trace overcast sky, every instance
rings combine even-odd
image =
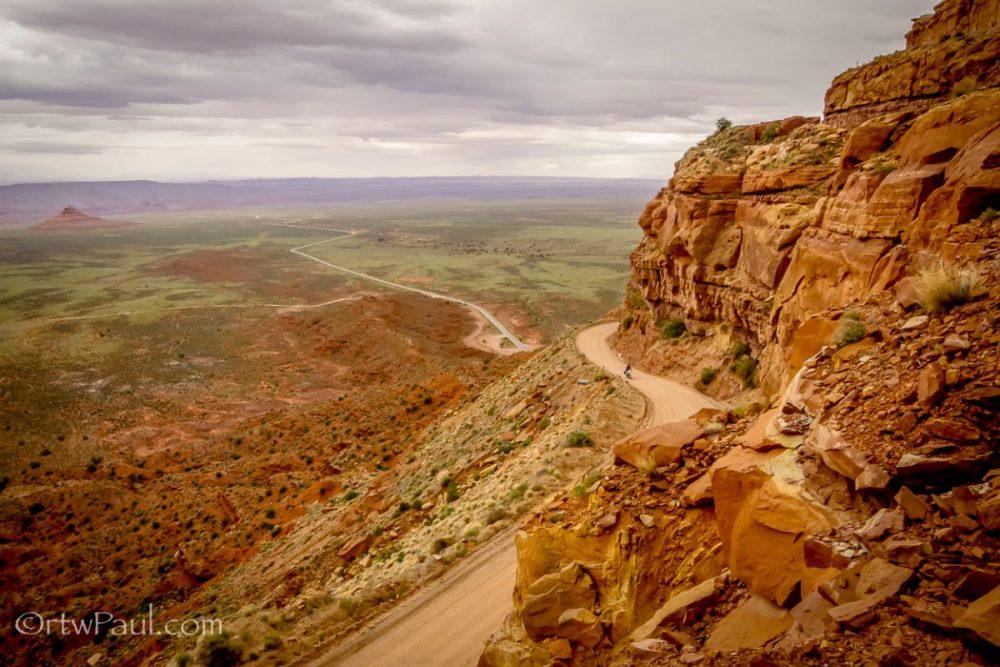
[[[460,175],[491,174],[666,178],[683,149],[706,134],[720,115],[745,122],[821,112],[823,93],[833,75],[878,54],[901,48],[912,17],[930,11],[932,0],[571,0],[0,0],[0,181],[240,178],[244,177]]]

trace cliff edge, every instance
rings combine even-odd
[[[615,445],[599,479],[553,499],[519,532],[515,609],[484,649],[481,665],[591,664],[874,664],[901,665],[992,664],[1000,651],[1000,475],[995,444],[1000,440],[1000,318],[1000,95],[997,64],[1000,0],[946,0],[913,24],[904,50],[843,73],[830,86],[823,119],[799,117],[741,127],[725,126],[685,154],[669,183],[647,206],[639,220],[644,237],[632,255],[632,276],[615,343],[636,366],[685,379],[737,405],[733,410],[702,410],[685,420],[627,437]]]

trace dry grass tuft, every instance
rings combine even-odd
[[[974,267],[960,267],[943,264],[920,272],[917,287],[917,292],[924,309],[930,313],[942,312],[975,299],[982,290],[979,271]]]

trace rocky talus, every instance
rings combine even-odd
[[[702,365],[714,353],[748,384],[759,384],[757,402],[727,411],[703,410],[688,419],[629,436],[615,444],[600,478],[550,501],[519,533],[515,611],[486,646],[481,665],[602,664],[919,665],[993,664],[1000,656],[1000,467],[996,450],[1000,404],[1000,93],[996,87],[999,1],[944,1],[928,16],[915,20],[904,50],[838,76],[828,94],[825,120],[797,118],[721,130],[685,154],[668,186],[651,201],[639,220],[645,237],[632,256],[633,277],[616,344],[638,364],[653,368],[674,350],[686,350]]]

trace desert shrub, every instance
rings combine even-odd
[[[509,499],[513,502],[520,501],[524,496],[529,486],[525,483],[521,483],[512,489],[509,495]]]
[[[548,428],[551,424],[551,419],[548,415],[540,421],[539,426],[540,430],[544,430]]]
[[[639,471],[647,475],[652,475],[656,469],[656,461],[651,454],[641,454],[636,457],[634,464]]]
[[[445,537],[439,537],[432,541],[431,550],[432,554],[438,554],[442,551],[449,547],[452,543],[452,539]]]
[[[602,370],[595,373],[594,380],[596,382],[601,382],[605,381],[609,379],[609,375],[604,371]]]
[[[280,649],[283,643],[279,635],[275,633],[269,633],[264,637],[263,648],[268,651]]]
[[[584,476],[576,486],[574,486],[572,492],[574,496],[582,498],[587,495],[588,490],[602,477],[598,472],[591,472]]]
[[[492,525],[502,520],[508,516],[507,510],[501,506],[495,506],[489,510],[485,516],[485,521],[487,525]]]
[[[721,132],[732,127],[733,123],[732,121],[725,117],[721,117],[716,120],[716,126],[717,132]]]
[[[757,361],[752,357],[747,354],[745,354],[733,360],[730,369],[735,375],[741,379],[745,387],[750,388],[754,387],[756,384],[755,376],[757,367]]]
[[[39,514],[45,509],[43,504],[39,502],[34,502],[29,506],[28,510],[30,514],[35,515]]]
[[[593,442],[588,433],[584,431],[573,431],[566,436],[566,442],[569,447],[583,447],[590,446]]]
[[[892,162],[879,162],[871,168],[871,171],[876,174],[883,177],[887,176],[893,172],[898,166]]]
[[[627,291],[625,301],[627,306],[634,309],[646,308],[646,303],[645,299],[640,291],[630,287]]]
[[[946,311],[958,305],[970,302],[977,296],[981,289],[979,272],[973,267],[958,267],[941,263],[936,267],[924,270],[919,273],[916,291],[925,310],[930,313]]]
[[[174,665],[177,667],[190,667],[193,663],[193,658],[189,653],[183,652],[174,657]]]
[[[343,497],[346,502],[349,502],[357,498],[361,494],[356,490],[350,490],[345,493]]]
[[[661,331],[664,338],[671,339],[675,339],[683,335],[686,330],[686,325],[684,319],[680,317],[670,317],[658,323],[658,327]]]
[[[622,321],[621,325],[624,330],[629,330],[632,326],[634,324],[635,318],[633,314],[628,314]]]
[[[833,341],[834,345],[838,348],[842,348],[846,346],[857,342],[863,339],[867,334],[867,330],[865,326],[861,321],[860,314],[851,311],[843,315],[834,334]]]
[[[446,501],[450,503],[458,500],[460,496],[457,485],[455,484],[454,480],[449,480],[449,481],[446,487]]]
[[[747,343],[740,341],[734,341],[729,350],[729,355],[735,359],[749,354],[751,350]]]
[[[991,208],[987,208],[978,216],[978,220],[988,223],[1000,218],[1000,213],[997,209]]]
[[[773,122],[765,128],[761,135],[761,141],[764,143],[772,143],[776,137],[779,130],[779,123]]]
[[[239,664],[242,659],[242,647],[238,641],[225,632],[218,634],[208,635],[203,642],[199,655],[200,662],[207,667],[228,667]]]
[[[480,534],[480,527],[477,525],[471,525],[464,530],[463,537],[469,539],[473,539],[477,538]]]
[[[718,372],[718,368],[706,367],[701,369],[700,374],[700,380],[703,385],[707,385],[711,383],[716,377]]]

